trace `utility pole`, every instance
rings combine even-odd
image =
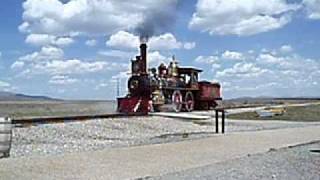
[[[117,97],[121,96],[120,95],[120,78],[117,78]]]

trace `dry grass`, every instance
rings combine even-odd
[[[320,121],[320,105],[309,105],[311,106],[297,107],[288,107],[286,112],[282,115],[270,117],[259,117],[257,113],[255,112],[247,112],[238,114],[228,115],[228,118],[233,119],[237,119],[256,120],[277,120],[296,121],[311,121],[309,122],[316,121]]]

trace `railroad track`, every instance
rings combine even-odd
[[[68,116],[61,116],[45,117],[41,117],[21,118],[13,118],[11,123],[15,125],[15,127],[23,127],[31,125],[46,124],[64,123],[80,121],[84,121],[94,119],[117,118],[121,118],[121,117],[125,118],[126,117],[141,116],[144,114],[138,114],[132,115],[128,114],[116,113],[112,113],[108,114],[90,115]]]

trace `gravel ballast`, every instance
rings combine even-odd
[[[133,146],[140,145],[171,142],[194,139],[215,136],[215,129],[213,119],[202,123],[184,120],[158,117],[133,117],[131,118],[119,118],[101,119],[79,122],[75,122],[60,124],[46,124],[22,128],[15,128],[13,131],[13,140],[11,152],[11,158],[21,157],[25,156],[52,155],[77,152],[100,150],[108,148]],[[271,129],[300,127],[320,125],[320,123],[312,123],[272,122],[243,121],[227,120],[227,125],[226,129],[228,133],[243,131],[253,131]]]

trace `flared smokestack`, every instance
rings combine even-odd
[[[140,57],[141,62],[140,66],[141,64],[141,73],[143,74],[147,74],[147,44],[144,42],[142,42],[140,46],[140,51],[141,57]]]

